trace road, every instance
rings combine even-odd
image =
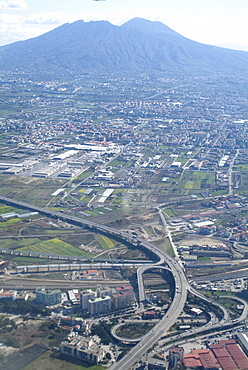
[[[167,223],[162,210],[160,208],[159,211],[159,215],[163,225],[165,229],[165,231],[172,247],[176,258],[179,259],[179,255],[177,249],[177,248],[174,243],[172,239],[172,236]]]
[[[124,284],[127,285],[131,283],[126,280],[108,280],[104,279],[92,280],[94,279],[88,280],[56,280],[35,278],[13,277],[9,277],[4,275],[0,277],[0,282],[1,288],[6,289],[21,289],[34,290],[40,286],[44,286],[50,289],[79,289],[79,288],[83,289],[95,287],[105,284],[111,287],[119,286]]]
[[[174,277],[175,288],[175,292],[173,300],[168,310],[165,315],[160,321],[160,322],[153,327],[153,329],[148,332],[137,345],[130,350],[127,355],[122,358],[119,362],[114,364],[109,368],[112,370],[123,370],[130,369],[133,364],[151,348],[153,344],[157,342],[174,324],[183,310],[187,297],[188,281],[180,265],[171,257],[148,242],[142,240],[141,244],[154,252],[158,252],[163,258],[163,262],[158,263],[150,266],[150,268],[167,268],[164,266],[160,266],[160,264],[165,263],[168,265]],[[149,267],[147,266],[140,269],[140,275]],[[142,284],[142,276],[138,277],[138,283]],[[141,293],[140,302],[144,299],[144,293]],[[139,291],[142,292],[142,288],[139,287]]]
[[[150,265],[149,268],[169,268],[170,269],[174,279],[175,291],[173,299],[168,310],[164,316],[142,339],[139,344],[134,347],[119,361],[110,367],[111,370],[124,370],[131,369],[132,365],[154,345],[173,325],[183,310],[187,297],[188,291],[199,296],[204,300],[213,302],[207,298],[190,286],[184,271],[179,262],[154,245],[141,238],[136,238],[130,234],[92,221],[81,219],[77,217],[66,215],[62,213],[48,210],[44,208],[30,205],[26,203],[0,196],[0,201],[9,204],[33,210],[54,218],[82,227],[86,227],[93,231],[97,231],[106,235],[116,237],[135,246],[143,248],[149,251],[153,255],[157,262]],[[145,300],[142,274],[145,270],[143,267],[140,271],[140,277],[138,277],[139,291],[142,292],[140,298],[140,305]],[[221,308],[224,314],[224,320],[228,320],[228,314],[223,307],[214,302]],[[77,282],[77,286],[80,287],[80,283]],[[247,315],[247,308],[244,315]],[[214,324],[220,326],[224,324]]]
[[[239,149],[237,149],[236,152],[235,156],[233,157],[231,162],[230,163],[228,171],[228,179],[229,191],[229,195],[233,195],[232,178],[232,169],[235,161],[239,154]]]

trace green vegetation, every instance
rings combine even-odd
[[[84,180],[88,177],[91,176],[94,171],[92,170],[88,170],[81,173],[81,174],[76,177],[73,181],[74,183],[78,183]]]
[[[170,208],[166,208],[165,207],[164,212],[171,217],[176,217],[176,216],[175,212],[171,209]]]
[[[109,238],[107,236],[101,235],[96,235],[95,238],[99,244],[100,244],[103,249],[110,249],[115,247],[115,245],[113,241]]]
[[[98,335],[101,339],[102,343],[106,345],[112,342],[111,329],[111,325],[106,323],[105,321],[102,321],[98,324],[100,325],[94,324],[92,325],[91,329],[92,335]]]
[[[182,179],[179,184],[180,189],[181,188],[185,188],[187,195],[190,191],[197,192],[215,189],[215,174],[214,172],[194,171],[190,171],[188,170],[184,172]]]
[[[49,370],[53,369],[60,370],[101,370],[105,369],[99,365],[94,365],[88,362],[74,359],[74,358],[68,356],[56,355],[52,351],[47,351],[21,370],[34,370],[32,369],[41,370]]]
[[[123,161],[116,159],[115,159],[109,163],[109,166],[112,167],[122,166],[127,163],[127,161]]]
[[[8,227],[13,224],[17,223],[21,221],[19,218],[11,218],[3,222],[0,222],[0,229],[3,229]]]
[[[165,238],[161,238],[163,239],[153,241],[153,245],[154,244],[162,250],[169,254],[169,255],[173,257],[174,256],[174,252],[169,240],[166,236]]]
[[[148,332],[151,330],[154,325],[149,323],[129,323],[121,326],[117,329],[116,334],[121,337],[129,339],[134,339],[139,338],[143,336]]]
[[[0,311],[12,314],[20,314],[24,315],[28,313],[37,315],[38,314],[45,315],[49,315],[50,313],[50,309],[41,304],[37,304],[33,301],[19,301],[21,302],[15,301],[3,301],[5,302],[0,302]]]
[[[204,301],[201,298],[194,296],[190,293],[188,295],[188,301],[189,305],[197,305],[200,307],[207,313],[212,311],[217,316],[219,320],[222,320],[223,318],[223,312],[221,308],[220,308],[215,304],[210,302]],[[209,292],[205,292],[205,295],[210,298],[211,298],[211,293]],[[188,312],[188,308],[185,308],[185,311]]]
[[[49,240],[36,243],[36,244],[23,247],[17,249],[17,250],[22,251],[27,251],[41,253],[48,253],[61,255],[80,256],[86,257],[91,255],[90,253],[82,251],[79,249],[57,238],[54,238]]]

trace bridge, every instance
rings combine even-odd
[[[88,220],[81,219],[77,217],[66,215],[60,212],[51,211],[41,207],[31,205],[23,202],[10,199],[6,197],[0,196],[0,202],[39,212],[47,216],[62,220],[80,227],[85,227],[93,231],[99,232],[108,236],[117,238],[130,244],[136,246],[149,252],[157,262],[149,264],[140,268],[138,275],[138,281],[140,296],[140,310],[145,300],[145,294],[142,275],[145,270],[157,268],[169,269],[173,275],[174,281],[175,291],[173,299],[168,310],[162,319],[141,339],[139,343],[135,346],[119,361],[110,367],[111,370],[125,370],[130,369],[135,362],[150,349],[152,345],[158,341],[173,325],[183,310],[187,297],[188,291],[199,296],[204,300],[213,302],[191,287],[184,272],[183,267],[172,257],[151,243],[143,239],[135,237],[125,232]],[[228,320],[228,314],[221,306],[214,302],[217,305],[223,310],[224,316],[224,320]],[[227,325],[227,321],[226,324],[217,324],[219,327]],[[244,315],[247,315],[247,308]]]

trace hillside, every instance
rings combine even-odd
[[[47,33],[35,38],[3,46],[0,50],[2,71],[10,70],[11,71],[18,70],[22,72],[59,72],[80,73],[88,71],[129,71],[157,70],[175,73],[221,72],[230,73],[243,73],[248,71],[248,52],[237,51],[198,43],[184,37],[160,22],[153,22],[139,18],[135,18],[120,26],[115,26],[106,21],[95,21],[89,22],[77,21],[71,24],[65,24]]]

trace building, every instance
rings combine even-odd
[[[247,332],[238,333],[237,335],[238,341],[243,350],[248,357],[248,332],[246,331]]]
[[[204,311],[196,307],[194,307],[190,309],[190,312],[195,315],[201,315],[203,312]]]
[[[16,299],[17,291],[4,291],[2,288],[0,291],[0,301],[14,301]]]
[[[114,293],[112,297],[112,302],[113,306],[115,309],[119,309],[131,306],[134,304],[135,300],[135,296],[133,291],[125,291],[121,293]]]
[[[95,296],[95,293],[91,290],[87,290],[85,291],[81,291],[80,294],[80,306],[83,312],[89,311],[90,307],[89,302],[89,300],[94,300]]]
[[[61,353],[81,360],[88,361],[97,364],[103,359],[105,355],[105,351],[101,347],[94,344],[91,338],[87,338],[82,336],[77,335],[77,333],[73,332],[69,335],[67,340],[61,343],[60,348]]]
[[[183,347],[174,347],[169,349],[168,359],[171,367],[175,367],[176,366],[178,362],[182,362],[184,358],[184,351]]]
[[[103,298],[107,296],[113,297],[112,296],[113,293],[111,288],[107,287],[99,287],[101,288],[97,288],[97,296]]]
[[[126,285],[124,286],[116,287],[116,293],[121,293],[126,292],[128,291],[133,292],[133,287],[130,285]]]
[[[56,304],[60,304],[62,301],[62,295],[60,290],[58,289],[54,290],[42,288],[38,287],[36,290],[36,301],[37,303],[41,303],[47,306],[51,306]]]
[[[211,345],[211,347],[210,347],[223,370],[248,369],[248,362],[247,358],[238,345],[234,339],[229,339],[231,340],[223,340],[221,341],[217,344]]]
[[[89,305],[89,311],[90,315],[96,315],[107,312],[111,311],[111,297],[109,296],[105,296],[107,297],[98,297],[94,299],[91,299],[88,301]]]
[[[220,369],[220,365],[212,352],[208,349],[197,349],[199,350],[194,350],[189,354],[184,355],[184,358],[183,363],[186,369],[187,368],[195,369],[214,370],[218,370]],[[233,370],[236,368],[234,366]]]
[[[78,317],[66,316],[65,317],[61,317],[59,323],[60,326],[70,328],[77,327],[77,332],[78,331],[83,332],[87,332],[90,328],[90,326],[88,322],[82,318]],[[79,331],[78,329],[79,327],[80,329]]]

